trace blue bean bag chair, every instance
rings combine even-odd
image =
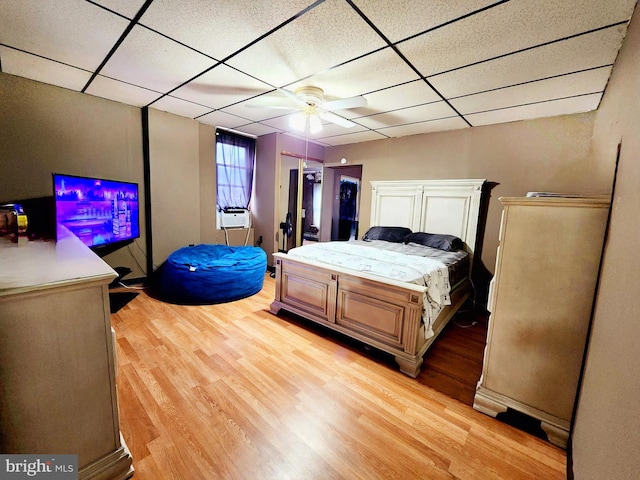
[[[163,266],[160,278],[160,294],[164,300],[175,303],[192,305],[213,304],[233,301],[253,295],[262,289],[266,271],[267,257],[265,251],[259,247],[247,246],[229,246],[222,244],[201,244],[181,248],[171,253]]]

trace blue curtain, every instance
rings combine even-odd
[[[217,181],[217,204],[219,208],[248,208],[251,200],[255,155],[256,139],[224,130],[216,129],[216,159]]]

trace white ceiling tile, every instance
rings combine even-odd
[[[355,119],[358,123],[373,129],[384,128],[389,126],[406,124],[456,116],[456,112],[448,105],[445,102],[441,101],[423,105],[417,106],[359,118]]]
[[[198,117],[198,121],[205,124],[209,125],[225,127],[230,128],[236,128],[240,126],[246,125],[250,123],[247,119],[242,118],[220,111],[215,111],[206,114],[202,116]]]
[[[438,101],[441,99],[434,90],[429,87],[423,80],[417,80],[411,82],[375,92],[365,96],[368,102],[367,106],[349,110],[340,111],[340,114],[350,118],[355,118],[372,115],[380,113]]]
[[[324,137],[319,140],[331,146],[343,145],[347,144],[378,140],[384,139],[389,137],[370,130],[368,131],[348,133],[331,137]]]
[[[146,106],[161,96],[160,93],[139,87],[99,75],[95,78],[87,89],[86,93],[100,97],[139,107]]]
[[[119,0],[93,0],[93,2],[103,6],[109,9],[127,17],[127,18],[132,19],[136,16],[138,12],[145,2],[145,0],[129,0],[125,1]]]
[[[589,93],[603,92],[611,71],[611,67],[604,67],[599,69],[562,76],[540,81],[463,97],[450,100],[454,107],[463,114],[473,113],[557,99]]]
[[[481,113],[468,115],[465,116],[473,126],[478,126],[547,117],[591,111],[597,109],[602,95],[600,94],[592,94],[583,96],[540,103],[531,105],[516,107]]]
[[[479,92],[520,83],[612,64],[616,57],[618,48],[624,35],[624,28],[616,27],[534,49],[429,78],[434,87],[448,98]]]
[[[452,118],[447,118],[423,122],[419,122],[411,124],[379,129],[378,131],[383,134],[393,137],[398,137],[417,134],[431,133],[435,132],[461,129],[470,127],[465,121],[459,117],[450,117]]]
[[[91,72],[83,70],[16,50],[0,46],[0,57],[3,72],[10,74],[77,91],[81,91],[91,77]]]
[[[104,67],[101,73],[110,77],[153,90],[167,92],[210,67],[214,62],[209,58],[163,37],[143,27],[135,27],[127,37]]]
[[[297,132],[292,132],[284,132],[283,135],[297,139],[301,140],[304,142],[308,141],[309,149],[308,156],[311,156],[314,149],[315,145],[326,146],[327,144],[322,141],[315,139],[311,139],[311,137],[307,138],[304,134],[301,134]],[[312,162],[314,160],[309,160]],[[305,143],[301,144],[304,145]]]
[[[351,8],[347,3],[340,0],[326,0],[325,2],[296,20],[234,57],[227,63],[251,75],[261,79],[275,86],[283,86],[375,50],[384,46],[384,42]]]
[[[224,112],[253,121],[260,121],[277,117],[288,114],[290,110],[286,109],[280,109],[256,107],[248,107],[243,103],[230,106],[222,109]],[[270,93],[269,98],[273,97]],[[246,103],[253,103],[250,101]]]
[[[493,0],[467,0],[463,2],[451,2],[451,0],[429,0],[427,5],[423,1],[409,0],[395,0],[391,1],[369,0],[355,0],[354,2],[363,13],[374,23],[389,40],[396,42],[400,40],[443,24],[497,2]]]
[[[73,0],[41,1],[2,0],[0,20],[0,43],[12,47],[29,52],[76,67],[91,70],[97,68],[129,24],[127,20],[90,3]]]
[[[599,0],[541,0],[536,2],[528,1],[507,2],[440,29],[399,44],[399,49],[418,69],[424,75],[428,76],[499,56],[554,40],[585,32],[604,25],[626,20],[631,10],[629,0],[614,0],[610,3]]]
[[[155,0],[142,17],[141,23],[217,59],[221,60],[268,32],[298,13],[312,3],[310,0],[288,0],[284,2],[277,2],[262,0],[213,1],[209,0]]]
[[[390,48],[382,50],[337,67],[319,73],[292,85],[287,89],[294,90],[299,86],[308,85],[316,86],[323,89],[325,93],[325,100],[329,101],[334,99],[366,94],[378,90],[419,79],[418,75]]]
[[[172,92],[173,96],[205,105],[215,109],[236,103],[250,97],[264,93],[274,89],[268,85],[223,64],[220,64],[208,72],[182,87]]]
[[[169,96],[165,96],[152,104],[152,108],[190,118],[195,118],[210,112],[209,108]]]
[[[357,124],[349,128],[344,127],[336,124],[330,123],[323,123],[323,129],[318,133],[310,136],[315,139],[319,139],[325,137],[344,134],[349,133],[354,133],[367,130],[367,128]]]
[[[261,124],[257,123],[251,123],[253,124],[244,125],[237,127],[237,130],[250,135],[259,136],[266,135],[272,133],[279,133],[281,130]],[[229,126],[228,128],[234,128]]]

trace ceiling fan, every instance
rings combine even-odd
[[[351,128],[357,124],[336,114],[332,111],[362,107],[367,105],[367,100],[362,96],[357,96],[327,101],[324,100],[324,90],[314,86],[301,86],[292,91],[281,88],[277,89],[287,98],[277,98],[271,97],[265,98],[266,102],[252,102],[245,104],[249,107],[270,108],[298,111],[298,114],[291,117],[292,127],[304,132],[308,129],[312,134],[322,129],[320,120],[333,123],[345,128]]]

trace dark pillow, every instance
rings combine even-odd
[[[380,240],[388,241],[389,242],[402,243],[407,235],[412,233],[410,229],[405,227],[396,227],[376,226],[369,229],[362,238],[363,241]]]
[[[454,235],[440,234],[435,234],[419,232],[409,234],[405,238],[403,243],[415,243],[446,251],[452,251],[459,250],[464,248],[464,244],[462,240]]]

